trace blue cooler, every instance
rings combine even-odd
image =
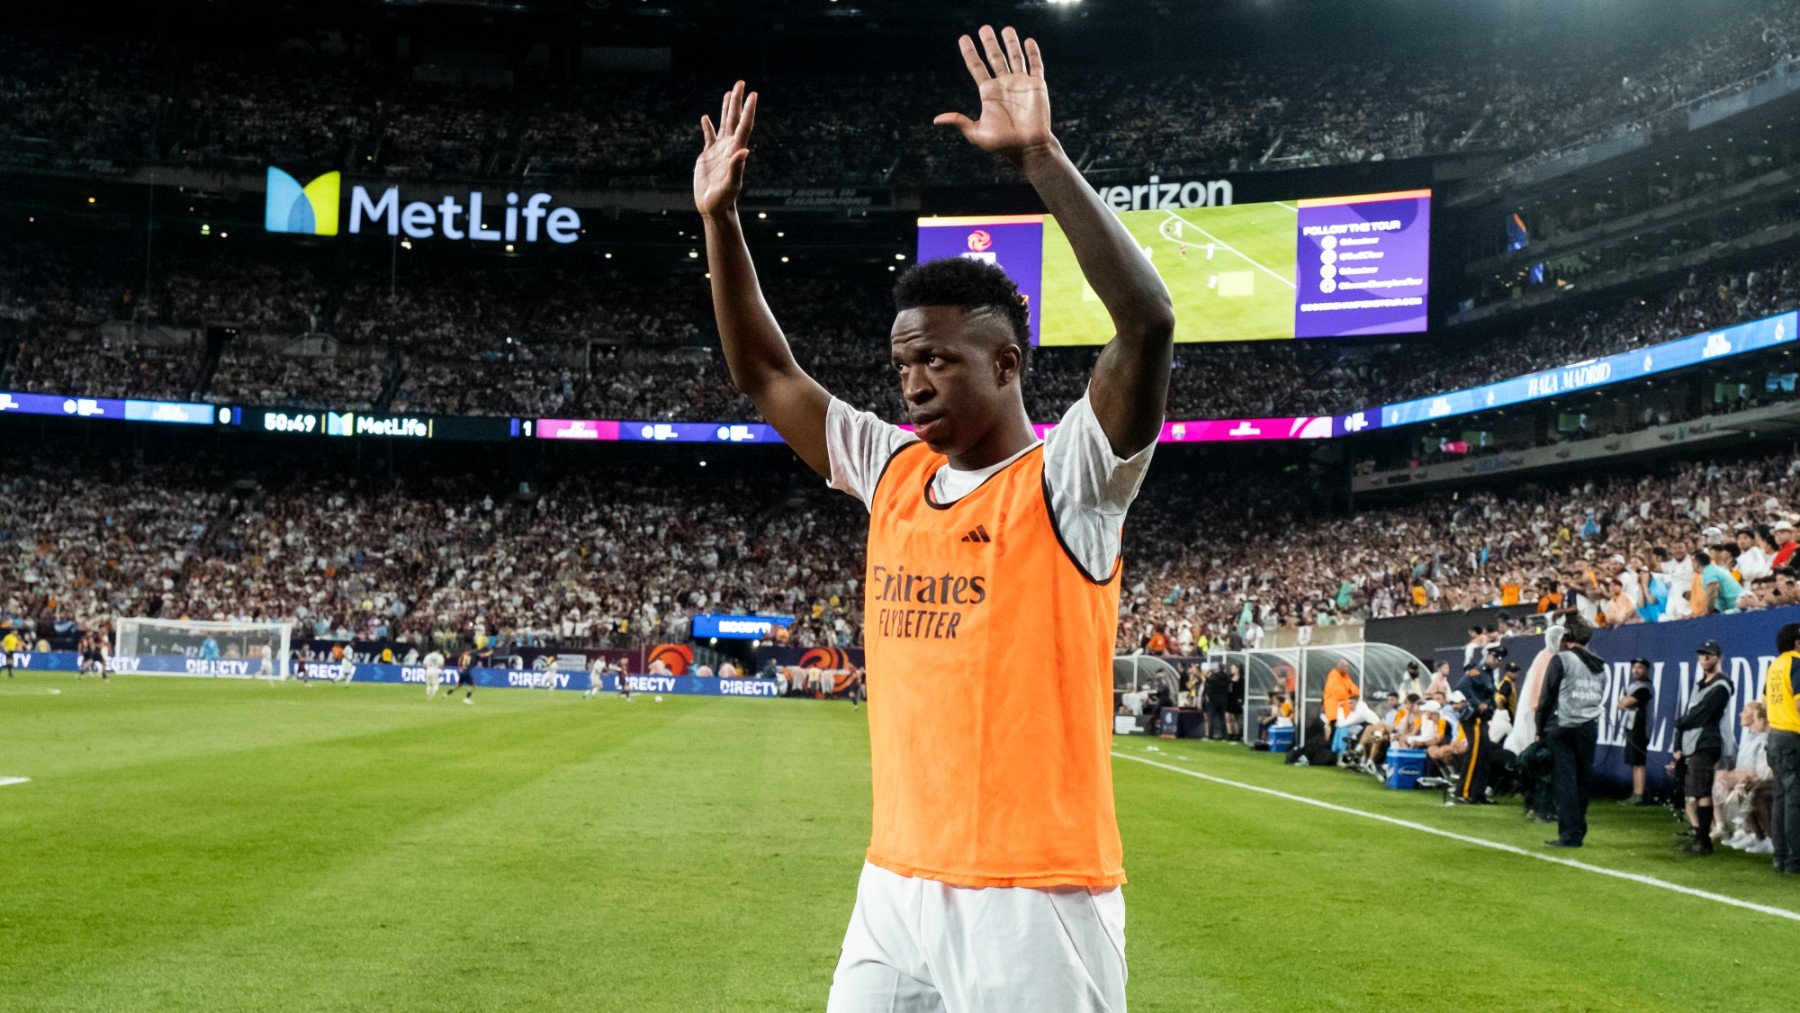
[[[1267,730],[1267,738],[1270,752],[1285,753],[1292,747],[1294,736],[1294,727],[1272,727]]]
[[[1426,754],[1425,750],[1390,748],[1387,753],[1387,760],[1390,770],[1386,784],[1389,789],[1412,789],[1423,774],[1426,761]]]

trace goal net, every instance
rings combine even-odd
[[[115,621],[114,658],[136,658],[136,671],[146,674],[184,674],[252,678],[279,678],[290,671],[292,622],[245,622],[181,621],[143,618],[120,618]]]

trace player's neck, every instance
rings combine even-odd
[[[1031,446],[1037,439],[1021,403],[1010,408],[981,439],[962,454],[949,456],[947,460],[951,467],[961,471],[975,471],[1003,462]]]

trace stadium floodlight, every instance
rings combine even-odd
[[[115,622],[114,659],[136,659],[120,665],[121,670],[132,671],[124,664],[134,664],[137,672],[145,674],[204,675],[244,678],[284,678],[290,670],[293,623],[289,621],[259,621],[229,622],[120,617]]]

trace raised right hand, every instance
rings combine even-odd
[[[743,186],[744,166],[750,154],[747,142],[754,125],[757,96],[753,91],[745,96],[745,83],[739,80],[724,97],[719,124],[716,129],[708,116],[701,119],[704,146],[696,162],[694,176],[694,196],[697,209],[705,216],[722,215],[734,209]]]

